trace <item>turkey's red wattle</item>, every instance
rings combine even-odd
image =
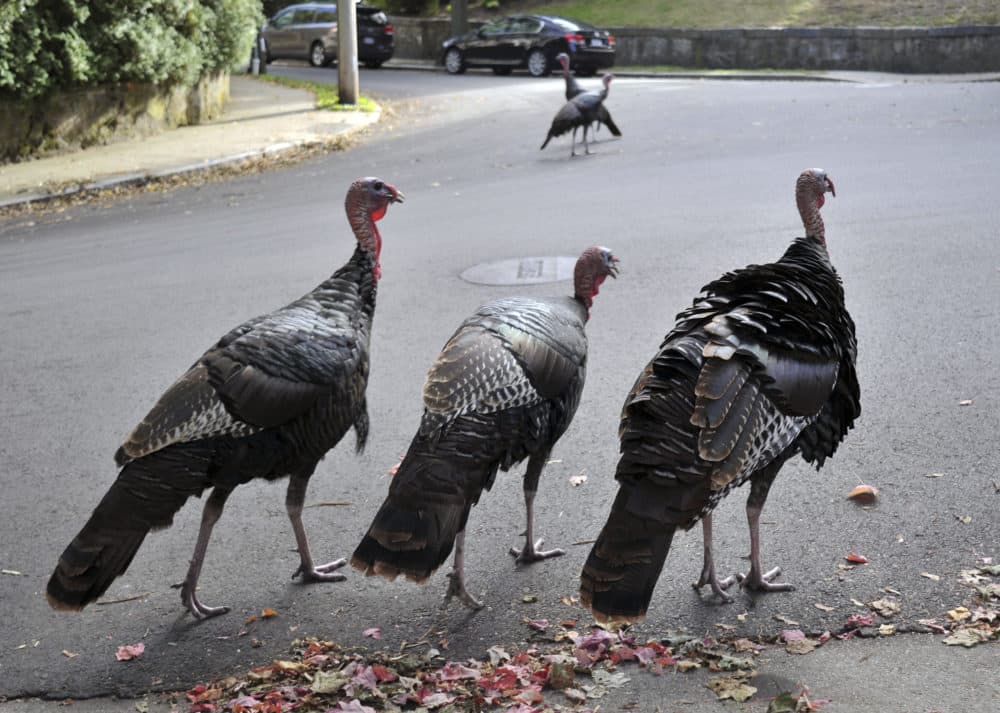
[[[373,210],[370,214],[373,221],[377,221],[383,218],[387,211],[387,204],[385,204]]]

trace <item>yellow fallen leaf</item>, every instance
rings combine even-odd
[[[882,624],[879,628],[879,634],[883,636],[892,636],[895,632],[895,626],[891,624]]]
[[[863,504],[869,504],[874,503],[878,496],[878,490],[874,486],[863,484],[855,487],[848,493],[847,498]]]
[[[65,649],[61,652],[65,657],[70,658],[74,658],[79,656],[79,653],[69,651]]]
[[[963,621],[971,616],[971,612],[966,608],[961,606],[947,612],[947,617],[951,620],[956,622]]]
[[[271,618],[277,616],[278,612],[270,608],[264,608],[261,615],[264,618]]]
[[[920,576],[924,577],[936,582],[940,580],[940,576],[938,575],[926,572],[920,572]]]
[[[814,603],[814,607],[822,611],[827,612],[835,611],[835,607],[831,606],[818,602]]]

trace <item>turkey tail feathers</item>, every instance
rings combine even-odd
[[[604,124],[609,130],[613,136],[620,137],[622,134],[620,130],[615,123],[607,109],[602,105],[598,118],[600,122]]]
[[[675,527],[662,522],[639,517],[625,509],[633,488],[623,484],[607,521],[589,555],[581,573],[580,599],[583,606],[591,609],[596,621],[630,622],[642,620],[645,616],[655,587],[670,547]]]
[[[150,530],[168,527],[189,496],[201,494],[200,484],[187,491],[168,487],[161,481],[157,481],[145,466],[145,459],[127,465],[97,507],[84,527],[64,550],[47,584],[46,599],[54,609],[80,610],[100,597],[117,577],[124,573]]]

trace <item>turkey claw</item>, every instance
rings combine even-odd
[[[748,575],[736,574],[742,588],[754,591],[769,592],[790,591],[794,591],[795,587],[789,583],[773,583],[772,580],[781,574],[781,567],[776,567],[762,575],[753,567]]]
[[[177,589],[181,589],[181,596],[182,602],[187,609],[196,620],[202,620],[228,613],[231,609],[226,606],[214,607],[210,607],[201,603],[198,599],[195,591],[195,587],[190,586],[186,581],[178,584],[171,585],[171,588]]]
[[[304,583],[342,581],[346,580],[346,575],[334,572],[347,564],[347,560],[342,558],[332,562],[307,569],[301,564],[293,574],[292,579],[298,578],[301,574]]]
[[[510,548],[509,554],[515,557],[517,564],[528,564],[563,555],[566,551],[560,548],[556,548],[549,550],[540,550],[544,543],[544,539],[539,539],[534,543],[526,542],[524,548],[519,550],[515,547]]]
[[[733,597],[725,591],[734,584],[740,576],[739,575],[727,577],[720,581],[714,571],[709,571],[703,570],[698,581],[692,584],[694,589],[699,590],[705,585],[709,585],[713,593],[724,603],[732,603]]]
[[[482,608],[483,604],[472,596],[467,590],[465,586],[463,577],[459,574],[453,571],[448,574],[449,584],[442,607],[446,607],[449,603],[452,597],[457,597],[464,605],[473,610],[478,610]]]

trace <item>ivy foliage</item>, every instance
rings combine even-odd
[[[245,64],[262,17],[260,0],[3,0],[0,4],[0,93],[22,98],[37,98],[61,89],[113,83],[194,84],[204,74]]]

